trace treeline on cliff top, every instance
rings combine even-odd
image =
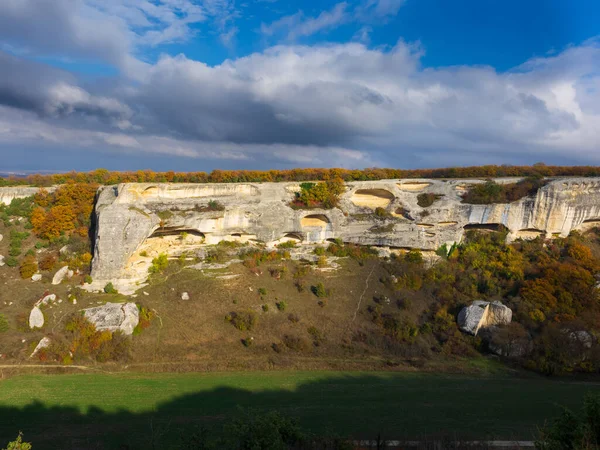
[[[600,176],[600,166],[548,166],[541,163],[531,166],[522,166],[494,165],[429,169],[407,169],[369,168],[361,170],[312,168],[284,170],[254,171],[240,170],[233,171],[215,170],[209,173],[203,172],[158,172],[147,170],[120,172],[97,169],[90,172],[73,172],[47,175],[35,174],[24,177],[16,177],[0,178],[0,186],[16,186],[21,185],[48,186],[70,182],[83,183],[94,183],[107,185],[130,182],[215,183],[254,182],[315,181],[340,178],[346,181],[363,181],[389,179],[416,178],[479,178],[540,176],[544,177],[571,176],[587,177]]]

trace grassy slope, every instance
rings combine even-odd
[[[0,435],[4,440],[22,429],[33,442],[61,445],[64,449],[87,442],[102,442],[106,440],[128,441],[135,445],[148,445],[150,423],[165,436],[174,435],[194,424],[212,425],[244,408],[273,409],[298,418],[303,426],[315,432],[374,438],[379,431],[385,436],[415,438],[425,435],[442,435],[473,438],[531,438],[536,428],[559,411],[559,404],[577,409],[585,393],[599,387],[593,384],[553,381],[535,377],[525,379],[503,376],[471,377],[415,373],[319,372],[264,372],[199,374],[109,375],[99,374],[43,376],[20,376],[0,382]],[[107,437],[106,429],[111,429],[112,437]]]

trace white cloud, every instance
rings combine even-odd
[[[288,40],[294,40],[300,37],[304,37],[313,35],[319,32],[326,31],[335,28],[348,20],[349,16],[347,11],[348,5],[345,1],[337,4],[329,11],[324,11],[315,17],[308,17],[301,11],[293,15],[285,16],[268,25],[264,24],[261,25],[261,32],[268,36],[272,36],[284,32]]]

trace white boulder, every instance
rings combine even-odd
[[[490,302],[478,300],[461,310],[457,318],[458,325],[461,330],[470,334],[476,335],[481,328],[488,328],[497,325],[506,325],[510,323],[512,319],[512,310],[499,302]]]
[[[2,255],[0,255],[0,267],[4,266],[6,264],[4,260],[5,260],[5,257]]]
[[[190,298],[189,294],[187,293],[189,292],[183,292],[181,296],[181,299],[184,300],[189,300]]]
[[[52,285],[57,285],[61,283],[68,275],[70,271],[68,267],[69,266],[65,266],[61,268],[55,273],[55,274],[52,280]]]
[[[38,306],[36,306],[31,310],[29,318],[29,325],[31,329],[38,328],[42,328],[44,324],[44,316],[41,310]]]
[[[136,303],[107,303],[104,305],[92,308],[84,309],[84,317],[95,325],[96,329],[100,331],[107,330],[113,332],[119,330],[128,335],[132,335],[134,328],[139,324],[139,313]]]
[[[30,358],[36,355],[41,349],[46,348],[50,345],[51,341],[48,337],[43,337],[39,342],[33,351],[30,356]]]
[[[42,274],[38,273],[37,273],[33,275],[32,275],[31,279],[33,280],[31,281],[40,281],[42,278]]]

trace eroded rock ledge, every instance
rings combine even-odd
[[[101,187],[95,211],[97,221],[92,276],[96,283],[139,281],[141,272],[135,266],[147,263],[144,249],[156,245],[169,245],[169,239],[177,239],[190,248],[223,240],[254,241],[271,245],[290,239],[308,243],[318,243],[337,238],[350,243],[396,248],[435,250],[442,245],[460,242],[466,230],[473,228],[493,230],[501,225],[509,229],[509,239],[565,236],[575,229],[583,229],[600,224],[600,178],[568,178],[552,180],[534,196],[508,204],[472,205],[461,203],[461,195],[469,185],[484,182],[480,180],[385,180],[347,183],[338,209],[293,210],[289,205],[300,183],[177,184],[135,183]],[[440,198],[429,207],[423,208],[417,205],[417,196],[423,193],[435,194]],[[382,217],[374,214],[375,208],[384,208],[388,212]],[[498,179],[498,183],[510,183],[516,179]],[[209,208],[210,201],[218,203],[219,208]]]

